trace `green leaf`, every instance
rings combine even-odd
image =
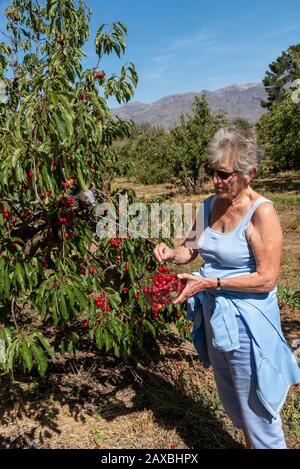
[[[156,336],[156,332],[154,327],[153,324],[146,319],[144,319],[143,323],[146,328],[154,337]]]
[[[89,188],[85,181],[80,167],[79,166],[77,173],[77,178],[79,183],[82,190],[82,191],[87,192]]]
[[[58,297],[59,306],[60,312],[64,320],[65,318],[66,322],[69,318],[69,313],[65,300],[65,298],[62,291],[60,291]]]
[[[135,248],[133,244],[132,245],[132,241],[128,240],[126,240],[126,247],[134,257],[135,253]]]
[[[145,306],[144,300],[142,295],[140,294],[138,299],[138,303],[141,309],[143,310]]]
[[[7,371],[11,371],[12,372],[14,367],[14,363],[18,346],[19,345],[17,340],[14,340],[9,346],[7,350],[6,357],[7,355]]]
[[[119,346],[115,341],[113,345],[114,353],[117,357],[120,357],[120,348]]]
[[[110,351],[109,350],[111,346],[111,337],[108,331],[106,330],[105,329],[103,336],[104,334],[104,344],[105,342],[106,351]]]
[[[74,307],[75,297],[74,299],[74,294],[72,290],[70,285],[66,285],[65,288],[65,290],[67,294],[67,296],[69,300],[71,307],[72,308]]]
[[[75,355],[75,353],[74,344],[72,339],[71,338],[68,342],[67,349],[68,353],[71,354]]]
[[[120,303],[120,298],[117,298],[113,296],[111,296],[110,295],[109,300],[111,304],[114,309],[118,308],[118,307]]]
[[[5,298],[9,298],[10,296],[10,290],[11,282],[7,268],[6,268],[3,273],[3,282],[4,292]]]
[[[32,352],[28,344],[25,339],[25,341],[22,344],[20,353],[24,361],[25,365],[29,372],[32,368],[33,363],[32,358]]]
[[[65,344],[64,340],[61,340],[61,341],[59,345],[59,349],[62,355],[66,354],[65,353]]]
[[[43,377],[44,376],[48,365],[48,361],[46,356],[42,349],[37,344],[33,343],[32,346],[32,351],[36,362],[38,366],[38,371],[41,377]]]
[[[35,334],[36,336],[44,347],[46,351],[47,351],[53,362],[55,362],[55,353],[54,349],[49,343],[46,337],[44,337],[42,333],[40,331],[36,331]]]
[[[23,266],[18,262],[17,261],[15,268],[15,276],[17,281],[22,288],[24,287],[24,278],[25,274]]]
[[[12,343],[12,339],[13,341],[11,330],[7,327],[5,327],[1,330],[2,334],[2,335],[5,341],[8,346]]]
[[[134,267],[132,263],[130,263],[128,267],[128,271],[130,278],[133,284],[136,280],[135,271]]]
[[[54,125],[59,138],[63,141],[67,140],[71,135],[72,134],[73,126],[72,128],[73,121],[72,116],[67,113],[62,107],[60,110],[54,113],[53,114]]]
[[[16,164],[20,155],[22,151],[22,148],[17,148],[14,153],[11,161],[12,167],[15,168],[16,166]]]
[[[128,30],[126,26],[122,22],[118,21],[117,23],[123,30],[123,31],[126,35],[128,34]]]
[[[74,285],[73,288],[73,290],[80,306],[84,309],[85,309],[88,307],[88,303],[87,298],[81,291],[79,288]]]
[[[100,350],[103,346],[103,342],[104,344],[103,338],[103,334],[102,327],[103,326],[99,325],[96,327],[95,334],[94,338],[95,336],[96,343]]]
[[[59,315],[59,311],[57,301],[56,293],[54,291],[54,293],[52,296],[51,304],[49,308],[50,309],[53,321],[55,327],[57,326],[60,318]]]
[[[59,97],[57,93],[52,91],[49,91],[49,95],[51,103],[52,104],[54,108],[56,108],[58,103],[58,99]]]

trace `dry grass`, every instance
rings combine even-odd
[[[125,178],[116,178],[112,185],[112,189],[115,190],[119,188],[130,190],[132,190],[136,192],[137,197],[146,202],[163,197],[171,197],[175,194],[177,190],[172,184],[168,183],[152,185],[147,185],[139,184]]]

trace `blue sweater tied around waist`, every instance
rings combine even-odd
[[[300,369],[292,350],[283,336],[280,324],[280,317],[276,291],[269,293],[245,293],[220,291],[203,291],[188,299],[187,319],[193,321],[192,340],[202,362],[206,368],[210,365],[205,334],[204,320],[203,316],[207,310],[212,312],[210,321],[213,334],[213,346],[221,352],[228,352],[239,348],[239,335],[236,314],[240,314],[247,325],[250,332],[257,377],[257,394],[261,402],[274,418],[278,417],[279,412],[285,400],[290,385],[300,383]],[[192,274],[200,276],[199,271]]]

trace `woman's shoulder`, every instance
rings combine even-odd
[[[272,200],[259,193],[255,191],[253,191],[251,199],[252,199],[252,207],[255,207],[255,213],[257,210],[261,212],[261,211],[268,210],[270,207],[274,209],[274,204]]]
[[[255,193],[255,197],[253,200],[252,208],[251,221],[254,225],[263,223],[264,224],[269,223],[273,220],[279,221],[279,217],[277,209],[273,201],[262,195],[258,193]]]
[[[271,200],[267,198],[263,195],[256,191],[252,189],[251,196],[251,198],[252,204],[259,200],[269,201]]]

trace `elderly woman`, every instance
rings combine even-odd
[[[278,215],[273,203],[251,188],[250,183],[257,172],[262,153],[253,135],[234,126],[221,129],[215,134],[208,148],[208,160],[216,194],[204,200],[204,229],[193,247],[188,247],[187,239],[182,245],[172,249],[162,242],[154,248],[154,256],[160,262],[171,261],[178,264],[187,264],[200,254],[205,261],[198,273],[177,275],[187,280],[186,288],[173,303],[179,303],[188,300],[188,318],[193,320],[193,342],[204,365],[212,365],[219,394],[225,410],[236,428],[243,429],[247,448],[286,448],[279,411],[283,405],[290,386],[300,382],[300,371],[294,355],[282,334],[278,304],[276,283],[279,271],[282,251],[283,236]]]

